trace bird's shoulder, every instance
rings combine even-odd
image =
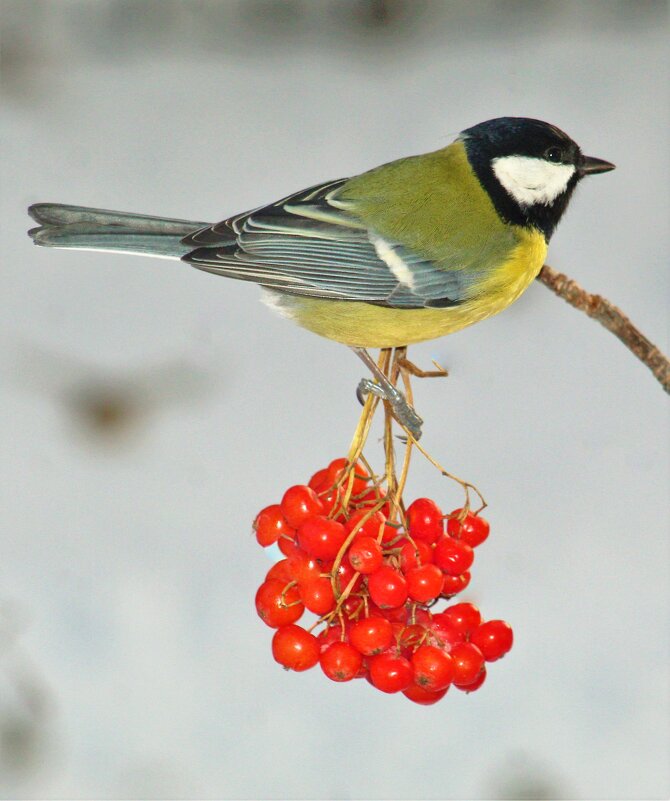
[[[519,243],[519,232],[500,218],[488,193],[482,186],[470,165],[463,142],[459,140],[439,150],[390,162],[349,179],[331,193],[328,202],[358,219],[367,227],[386,239],[399,243],[448,269],[452,265],[464,270],[469,263],[481,269],[482,262],[500,260]]]

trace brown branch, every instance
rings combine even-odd
[[[538,280],[571,305],[596,320],[625,344],[633,354],[649,368],[666,392],[670,393],[670,363],[666,356],[641,333],[623,313],[623,312],[601,296],[588,293],[572,279],[545,264],[538,276]]]

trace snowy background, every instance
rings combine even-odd
[[[206,2],[2,1],[2,247],[0,555],[0,796],[57,798],[666,798],[668,793],[668,400],[649,372],[609,334],[537,284],[507,313],[449,338],[413,347],[413,360],[427,367],[433,357],[450,368],[451,378],[416,385],[416,405],[426,421],[424,444],[446,467],[478,484],[488,499],[492,535],[479,553],[467,598],[514,625],[516,646],[475,696],[454,692],[430,709],[375,692],[364,682],[335,686],[319,673],[286,674],[271,660],[269,631],[256,617],[252,599],[269,563],[249,533],[256,511],[347,449],[359,410],[353,392],[363,367],[348,350],[276,319],[259,303],[257,287],[218,278],[173,263],[102,254],[36,250],[26,236],[28,203],[55,201],[214,221],[308,185],[447,144],[459,130],[493,116],[527,114],[564,127],[588,153],[617,163],[616,172],[583,182],[551,246],[549,263],[620,305],[666,353],[669,232],[668,7],[665,2],[475,2],[331,0]],[[417,458],[407,497],[432,494],[449,510],[461,496]]]

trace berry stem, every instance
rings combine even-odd
[[[470,500],[470,490],[474,491],[482,503],[474,513],[477,514],[486,508],[487,504],[483,496],[476,486],[469,482],[462,479],[448,471],[441,465],[412,437],[411,433],[407,431],[408,438],[411,440],[413,446],[417,448],[422,455],[441,472],[443,476],[456,482],[463,488],[466,500],[464,506],[468,511],[471,507]]]
[[[328,517],[347,516],[347,509],[351,503],[357,463],[363,464],[372,481],[372,488],[375,494],[375,502],[369,506],[357,525],[349,534],[336,555],[329,575],[336,602],[334,609],[319,620],[315,625],[325,622],[329,625],[336,617],[342,617],[342,608],[360,575],[357,571],[343,590],[339,586],[338,571],[359,529],[388,503],[389,508],[385,523],[380,528],[377,540],[382,543],[386,525],[404,528],[405,536],[416,548],[416,544],[410,534],[402,496],[407,481],[412,453],[414,447],[446,477],[458,483],[464,491],[463,515],[467,514],[471,506],[471,491],[475,492],[481,502],[478,512],[487,507],[484,498],[475,486],[444,469],[418,442],[407,428],[398,423],[393,416],[391,405],[384,400],[384,421],[383,442],[385,458],[384,476],[376,476],[363,452],[380,399],[375,394],[369,394],[366,399],[347,456],[347,466],[331,489],[343,489],[342,494]],[[414,403],[410,377],[414,373],[406,357],[407,351],[405,347],[381,349],[377,364],[382,372],[395,387],[401,379],[408,404]],[[394,445],[394,422],[401,426],[405,434],[405,447],[399,476]],[[367,594],[362,597],[362,607],[367,614]],[[381,487],[386,483],[386,495],[382,494]]]
[[[369,433],[373,417],[379,402],[379,398],[373,394],[369,394],[366,399],[357,427],[352,440],[347,459],[350,465],[355,465],[361,454]],[[381,349],[378,365],[383,372],[387,375],[391,354],[391,349]]]

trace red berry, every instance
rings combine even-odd
[[[365,604],[363,598],[355,594],[351,594],[341,605],[340,610],[347,620],[352,620],[357,619],[358,616],[365,611]]]
[[[343,593],[347,588],[350,593],[358,591],[363,582],[363,575],[359,574],[351,585],[351,582],[357,572],[351,565],[348,560],[343,559],[337,570],[336,577],[336,582],[339,593]]]
[[[358,674],[363,662],[363,657],[353,646],[345,642],[335,642],[327,647],[321,654],[319,659],[321,667],[326,676],[334,681],[343,682],[353,680]]]
[[[282,534],[277,542],[279,549],[284,556],[289,556],[292,551],[296,546],[295,536],[295,532],[292,534]],[[292,528],[290,531],[293,532]]]
[[[352,624],[348,633],[349,641],[362,655],[369,656],[381,653],[390,647],[393,641],[393,630],[391,622],[381,617],[373,616],[356,621]]]
[[[317,493],[328,488],[327,480],[328,478],[328,471],[326,467],[313,474],[307,485]]]
[[[481,624],[481,615],[478,608],[474,605],[470,603],[460,603],[448,607],[441,613],[445,619],[449,620],[454,628],[461,633],[465,639]]]
[[[412,503],[408,508],[406,514],[408,524],[409,532],[413,539],[417,539],[432,543],[436,542],[443,533],[443,516],[441,511],[433,500],[426,498],[419,498]]]
[[[392,622],[394,633],[394,638],[402,654],[409,659],[414,651],[422,644],[426,637],[426,630],[422,625],[416,624],[407,625],[407,622]]]
[[[320,616],[325,614],[332,610],[335,604],[335,598],[330,579],[326,577],[320,577],[299,586],[299,595],[306,608],[310,611]]]
[[[354,476],[352,487],[351,496],[358,495],[366,490],[370,476],[363,466],[359,464],[355,464],[352,469]],[[339,458],[332,461],[327,469],[328,480],[329,484],[333,484],[339,481],[349,466],[349,461],[345,458]],[[346,491],[350,479],[347,477],[342,484],[342,488]]]
[[[281,581],[284,586],[292,581],[294,577],[291,574],[288,564],[288,559],[282,559],[274,564],[266,574],[265,581],[274,580]]]
[[[298,529],[297,540],[301,548],[316,559],[334,559],[347,538],[347,532],[342,524],[322,516],[314,516],[306,520]]]
[[[491,662],[501,658],[511,649],[513,642],[513,632],[511,627],[505,621],[499,620],[491,620],[482,624],[472,632],[470,638],[472,643],[478,647],[482,653],[486,661]]]
[[[319,562],[313,557],[297,546],[294,546],[287,558],[288,569],[291,575],[291,579],[301,584],[305,584],[320,577],[321,573],[324,572]]]
[[[380,608],[396,608],[402,606],[407,599],[408,595],[407,581],[401,573],[388,565],[383,565],[378,570],[368,576],[368,591],[373,602]]]
[[[471,577],[470,571],[466,571],[460,575],[454,576],[444,574],[444,579],[442,591],[442,597],[450,598],[459,593],[469,585]]]
[[[382,616],[393,623],[399,622],[406,626],[407,618],[407,609],[404,605],[393,608],[382,608],[378,607],[373,603],[369,602],[368,605],[370,613]]]
[[[431,610],[417,605],[413,612],[413,619],[415,623],[424,627],[427,628],[432,624],[433,616]]]
[[[343,642],[346,638],[346,629],[339,622],[329,626],[321,631],[317,638],[322,653],[332,644],[336,642]]]
[[[455,644],[465,641],[464,635],[453,626],[451,620],[442,613],[434,614],[429,628],[433,636],[435,643],[449,651]]]
[[[461,642],[454,645],[450,651],[450,655],[453,661],[454,672],[452,681],[455,686],[461,687],[469,685],[476,681],[480,673],[484,666],[484,658],[480,650],[474,644],[467,642]]]
[[[448,688],[435,692],[433,692],[415,683],[413,683],[406,689],[402,691],[407,698],[415,703],[422,705],[431,705],[442,699],[447,692]]]
[[[402,570],[406,573],[410,570],[416,567],[433,562],[433,549],[427,542],[420,540],[416,540],[413,544],[410,540],[404,539],[397,544],[400,549],[399,559]]]
[[[449,537],[444,537],[436,544],[434,552],[434,563],[443,571],[447,574],[453,576],[457,576],[469,569],[472,564],[474,557],[474,552],[472,548],[462,541],[453,539]]]
[[[387,693],[393,693],[402,691],[408,688],[412,682],[413,673],[411,664],[405,657],[396,655],[390,652],[386,652],[369,658],[368,662],[369,676],[371,683],[378,689]]]
[[[433,600],[439,596],[442,590],[443,582],[443,575],[441,569],[434,564],[426,564],[409,570],[406,575],[408,594],[411,599],[420,603],[427,603]]]
[[[305,521],[315,515],[319,515],[323,513],[324,507],[314,490],[305,485],[295,485],[286,490],[282,499],[280,506],[283,514],[290,526],[296,529]]]
[[[272,645],[273,658],[285,668],[300,672],[313,667],[319,660],[320,651],[319,644],[316,637],[298,625],[286,625],[278,629],[273,636]]]
[[[486,679],[487,673],[486,666],[483,666],[478,676],[473,683],[466,685],[457,686],[457,690],[458,689],[464,692],[469,693],[475,691],[480,688]]]
[[[335,513],[338,518],[342,515],[342,501],[343,495],[341,487],[331,487],[323,490],[319,493],[319,499],[323,505],[324,510],[323,514],[327,516]]]
[[[421,645],[412,655],[411,660],[413,671],[414,682],[426,689],[436,692],[447,688],[452,680],[454,669],[451,656],[443,650],[431,645]]]
[[[351,565],[355,570],[363,574],[367,574],[372,573],[382,566],[383,559],[383,555],[381,547],[373,537],[364,536],[356,538],[351,545],[348,552],[348,558]]]
[[[464,510],[459,508],[451,512],[449,518],[447,525],[447,530],[449,535],[464,542],[474,548],[486,540],[489,534],[489,523],[483,518],[470,512],[467,513],[462,521],[458,519]]]
[[[297,586],[287,586],[283,581],[272,580],[262,583],[256,594],[255,603],[258,614],[267,625],[273,628],[277,628],[296,622],[304,612],[304,605],[300,600]]]
[[[283,514],[280,505],[274,504],[263,508],[256,517],[253,524],[253,528],[258,542],[261,546],[266,547],[277,541],[281,535],[285,534],[292,538],[296,535],[294,529],[290,527]]]
[[[383,543],[396,537],[396,530],[385,525],[386,517],[380,512],[376,512],[370,516],[370,509],[362,509],[353,513],[345,525],[347,532],[351,532],[355,531],[355,537],[368,536],[378,541],[381,531]]]

